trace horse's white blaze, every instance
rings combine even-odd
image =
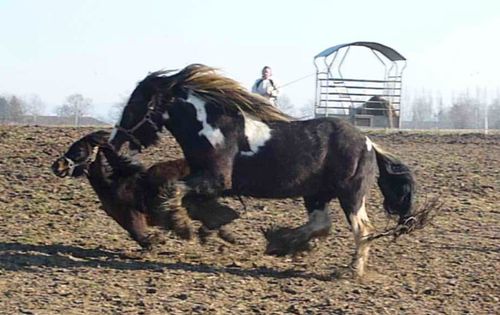
[[[260,147],[263,147],[267,141],[271,138],[271,128],[266,124],[260,121],[255,120],[248,117],[244,115],[245,131],[245,135],[250,147],[250,151],[242,151],[241,154],[247,156],[251,156],[258,153]]]
[[[213,147],[224,144],[224,136],[219,128],[213,128],[207,121],[207,114],[204,101],[198,97],[190,93],[188,97],[187,102],[191,103],[196,110],[197,120],[202,123],[202,128],[198,134],[202,136],[206,137]]]
[[[367,137],[366,136],[366,141],[367,151],[371,151],[373,146],[373,144],[371,140]]]
[[[365,197],[364,197],[361,205],[357,212],[350,214],[351,225],[355,240],[356,248],[355,259],[353,263],[353,266],[356,270],[359,276],[363,275],[364,271],[365,265],[368,259],[369,247],[369,242],[362,239],[370,233],[371,227],[366,211],[365,204]]]
[[[331,225],[329,216],[327,208],[323,210],[315,210],[309,214],[309,218],[308,223],[314,231],[320,231],[325,229],[329,229]]]

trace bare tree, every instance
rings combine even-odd
[[[289,115],[298,119],[309,118],[313,116],[314,110],[314,102],[315,101],[311,100],[301,106],[298,106],[292,103],[290,99],[287,95],[282,94],[278,100],[278,108],[283,112]]]
[[[495,98],[488,108],[488,127],[492,129],[500,129],[500,98]]]
[[[424,91],[423,93],[415,98],[412,104],[412,120],[415,122],[422,122],[431,121],[433,117],[433,101],[432,96],[428,93]]]
[[[448,116],[454,128],[463,129],[469,129],[478,128],[477,123],[480,119],[481,112],[479,106],[479,102],[475,99],[471,97],[467,93],[460,96],[454,101],[452,105],[448,112]]]
[[[25,113],[25,105],[23,101],[18,97],[14,95],[10,98],[8,103],[9,107],[9,120],[15,122],[20,122],[22,119],[22,117]]]
[[[26,114],[31,115],[33,118],[33,123],[36,124],[37,122],[37,117],[41,115],[44,111],[45,109],[45,105],[39,96],[35,94],[32,94],[26,103],[25,107],[26,109]]]
[[[9,107],[9,103],[7,99],[1,96],[0,97],[0,120],[1,122],[5,122],[9,119],[10,113]]]
[[[290,115],[293,115],[294,109],[295,111],[294,106],[291,102],[290,98],[287,95],[283,94],[279,97],[277,104],[278,102],[278,107],[281,111],[286,113]]]
[[[314,117],[314,108],[315,104],[314,100],[311,99],[307,101],[307,102],[297,109],[297,118],[301,119],[312,118]]]
[[[64,104],[57,107],[56,112],[57,115],[63,117],[74,117],[74,125],[78,127],[80,118],[90,113],[92,104],[92,100],[89,98],[85,98],[80,94],[72,94],[67,97]]]

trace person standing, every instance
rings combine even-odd
[[[252,92],[260,95],[267,99],[275,106],[277,105],[277,98],[279,94],[276,83],[272,77],[272,70],[269,66],[265,66],[262,70],[262,77],[256,80],[256,81],[252,87]]]

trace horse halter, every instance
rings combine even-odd
[[[146,123],[149,123],[154,129],[156,133],[159,129],[156,124],[152,119],[151,114],[155,112],[155,107],[153,103],[152,99],[148,104],[148,108],[146,113],[144,117],[133,127],[128,129],[122,127],[118,124],[114,126],[117,131],[123,132],[129,139],[131,141],[137,146],[140,148],[142,147],[142,143],[141,142],[134,134],[134,132],[140,128]]]
[[[68,169],[68,173],[71,177],[76,168],[83,165],[87,166],[94,162],[96,160],[98,151],[99,150],[99,146],[95,146],[92,150],[92,154],[83,161],[78,163],[69,158],[64,155],[63,157],[66,162],[67,162],[69,170]]]

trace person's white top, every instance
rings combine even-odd
[[[274,104],[279,93],[276,82],[273,78],[264,79],[262,78],[258,78],[252,87],[252,93],[255,93],[260,95],[268,99]]]

